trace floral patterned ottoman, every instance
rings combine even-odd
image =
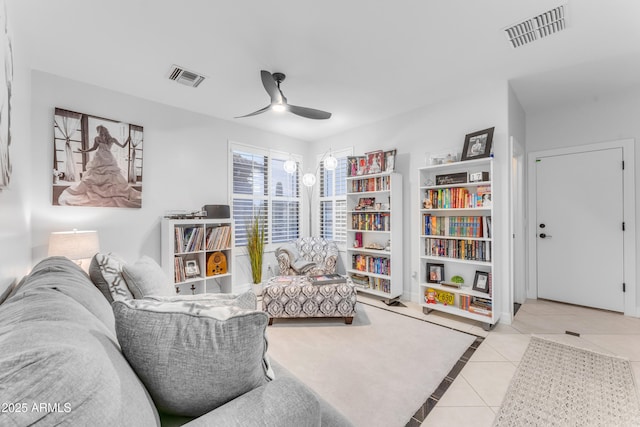
[[[271,325],[274,318],[338,317],[343,317],[346,324],[351,324],[355,315],[356,291],[350,278],[346,278],[346,283],[340,283],[313,285],[307,276],[277,276],[268,280],[262,293],[262,308],[269,316],[269,325]]]

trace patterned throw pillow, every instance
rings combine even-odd
[[[90,265],[89,272],[90,277],[95,286],[99,289],[108,301],[110,302],[134,298],[123,277],[122,271],[125,261],[117,255],[112,253],[107,254],[97,253],[93,258]]]
[[[214,302],[187,301],[173,302],[144,299],[113,302],[118,340],[127,359],[151,395],[158,408],[168,414],[187,416],[200,416],[270,381],[274,376],[266,354],[267,342],[265,335],[268,317],[264,312],[226,305],[219,306]]]
[[[175,291],[170,281],[158,263],[148,256],[144,256],[133,264],[125,264],[122,269],[123,276],[134,297],[137,299],[152,295],[165,296],[175,296]]]

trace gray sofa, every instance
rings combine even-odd
[[[160,414],[149,393],[124,356],[116,334],[114,312],[105,298],[82,270],[66,258],[52,257],[41,262],[21,281],[0,306],[0,405],[0,426],[48,425],[139,426],[180,425],[205,426],[350,426],[349,421],[283,368],[272,360],[275,378],[195,419]]]

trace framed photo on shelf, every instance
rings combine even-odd
[[[384,152],[384,161],[385,169],[383,169],[387,172],[391,172],[395,171],[396,148],[392,150]]]
[[[491,153],[492,140],[494,131],[494,127],[483,130],[466,135],[461,159],[462,161],[489,157]]]
[[[351,177],[352,176],[357,176],[358,174],[359,162],[359,157],[357,156],[348,156],[347,159],[347,176]]]
[[[365,156],[358,156],[356,157],[357,161],[357,166],[356,175],[365,175],[367,172],[367,157]]]
[[[196,277],[200,275],[200,270],[198,264],[196,260],[187,260],[185,263],[185,275],[187,278],[191,278]]]
[[[366,153],[367,163],[367,169],[366,174],[374,174],[379,173],[385,170],[384,167],[384,152],[381,150],[377,150],[377,151]]]
[[[355,208],[355,210],[362,210],[373,209],[375,206],[375,198],[369,197],[365,197],[367,198],[359,198],[358,204]]]
[[[474,281],[472,289],[480,292],[489,293],[489,272],[477,271],[475,273]]]
[[[444,264],[440,263],[427,263],[427,275],[426,279],[428,283],[440,283],[445,278]]]

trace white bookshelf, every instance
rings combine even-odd
[[[161,260],[162,266],[167,276],[173,280],[177,294],[184,295],[207,293],[232,293],[233,256],[232,251],[234,238],[233,233],[233,223],[231,219],[171,219],[163,218],[161,226],[161,245],[162,249]],[[226,260],[226,271],[208,274],[207,266],[211,256],[215,260]],[[188,274],[187,264],[195,264],[197,268],[197,274]],[[212,263],[218,265],[222,263]]]
[[[495,242],[493,231],[493,207],[495,202],[492,179],[494,175],[492,157],[473,160],[423,167],[419,169],[419,211],[420,215],[419,276],[419,293],[420,303],[428,313],[433,309],[482,322],[487,330],[498,322],[500,314],[495,302],[499,301],[500,281],[496,275],[494,262]],[[477,271],[489,275],[491,285],[486,292],[472,289]],[[453,296],[453,304],[445,304],[441,301],[448,300],[447,295],[435,303],[426,301],[430,290],[434,293],[445,292]],[[466,182],[452,183],[439,183],[436,176],[466,174]],[[442,285],[439,281],[450,281],[453,276],[461,276],[465,283],[459,288]],[[430,265],[444,265],[444,277],[438,278],[430,276]],[[469,182],[470,174],[485,172],[487,176],[476,182]],[[491,194],[491,201],[483,201],[479,194]],[[491,310],[484,314],[479,314],[483,309],[487,312],[487,305]],[[429,200],[425,207],[425,198]]]
[[[351,176],[347,178],[347,274],[351,277],[358,291],[378,296],[390,300],[398,297],[403,293],[402,236],[402,177],[399,173],[387,172],[368,175]],[[357,209],[361,199],[373,199],[372,205],[365,209]],[[357,236],[361,236],[362,244],[355,247]]]

